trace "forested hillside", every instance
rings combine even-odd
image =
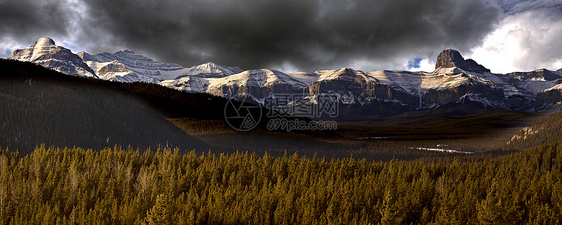
[[[0,223],[67,224],[75,223],[82,224],[275,224],[450,224],[553,224],[562,222],[562,143],[553,143],[495,159],[458,161],[453,159],[379,162],[352,159],[333,159],[300,157],[296,154],[277,158],[246,153],[197,155],[194,151],[184,155],[169,149],[141,152],[118,148],[95,151],[76,148],[66,149],[41,147],[23,158],[15,153],[4,150],[0,152]]]
[[[191,137],[165,118],[156,106],[152,106],[145,96],[156,96],[145,90],[158,85],[145,85],[141,84],[127,85],[91,79],[81,78],[65,75],[59,73],[34,64],[8,60],[0,60],[0,146],[18,150],[23,153],[29,153],[37,146],[43,143],[62,147],[69,146],[76,146],[99,149],[116,145],[138,147],[142,149],[159,146],[176,146],[186,150],[199,149],[204,151],[209,149],[207,145],[200,141]],[[206,113],[202,110],[194,110],[200,113]]]
[[[522,150],[533,147],[539,146],[547,143],[556,142],[562,142],[562,111],[561,111],[550,114],[548,117],[531,123],[526,127],[515,134],[507,144],[505,148],[508,149],[513,149]]]

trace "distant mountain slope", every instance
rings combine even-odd
[[[254,100],[264,106],[264,99],[270,95],[268,94],[283,94],[302,93],[302,90],[307,87],[307,85],[279,71],[264,69],[259,70],[250,70],[226,77],[209,80],[209,85],[205,91],[208,93],[229,98],[233,98],[239,96],[251,96],[256,98]]]
[[[79,52],[78,54],[90,67],[97,68],[96,72],[98,73],[102,79],[127,82],[141,81],[155,83],[162,80],[173,79],[185,73],[186,69],[176,64],[157,62],[147,57],[140,55],[128,50],[120,51],[113,53],[106,53],[108,52],[93,55],[83,52]],[[99,71],[106,63],[119,63],[128,70],[128,73],[116,74],[99,74],[105,71]],[[106,72],[120,72],[122,71],[109,70]]]
[[[69,146],[76,146],[99,149],[116,145],[129,146],[144,149],[148,147],[167,146],[179,147],[184,150],[200,149],[204,150],[208,149],[208,145],[196,139],[191,137],[168,121],[145,100],[141,94],[132,92],[126,89],[141,89],[137,87],[128,87],[124,84],[98,80],[79,78],[65,75],[34,64],[2,59],[0,63],[0,146],[18,149],[23,153],[29,152],[37,145],[42,143],[64,147]],[[145,96],[151,95],[145,92]]]
[[[562,101],[562,83],[557,85],[539,92],[536,97],[535,106],[535,108],[542,110],[551,108],[556,105],[561,103]]]
[[[77,53],[82,59],[86,63],[95,70],[98,75],[101,79],[125,82],[130,82],[141,81],[145,82],[156,83],[168,80],[176,80],[185,77],[193,76],[202,77],[222,77],[232,75],[243,71],[236,67],[227,67],[208,62],[198,66],[194,66],[189,68],[185,68],[177,64],[158,62],[129,50],[125,50],[112,53],[106,52],[94,55],[84,52]],[[104,66],[111,63],[120,65],[128,71],[124,71],[120,68],[112,69]]]
[[[213,78],[218,78],[233,75],[244,71],[237,67],[227,67],[210,62],[208,62],[206,63],[188,68],[186,74],[183,76],[193,76]],[[176,78],[176,79],[181,78],[181,76]]]

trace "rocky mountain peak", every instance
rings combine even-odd
[[[204,69],[215,70],[217,69],[217,65],[211,62],[207,62],[205,63],[200,65],[197,67]]]
[[[34,46],[37,48],[38,47],[52,47],[56,46],[54,40],[48,37],[45,37],[41,38],[36,41]]]
[[[348,67],[346,67],[339,70],[343,73],[355,73],[355,70],[352,69]]]
[[[122,50],[114,53],[117,55],[135,55],[137,54],[133,51],[125,49],[126,50]]]
[[[435,69],[456,67],[462,69],[466,71],[478,72],[479,73],[490,72],[490,70],[479,64],[471,59],[465,59],[457,50],[451,49],[445,49],[438,55],[436,63]]]
[[[464,62],[465,59],[462,56],[457,50],[451,49],[445,49],[438,55],[435,68],[445,68],[456,67],[458,63]]]
[[[94,61],[94,60],[91,54],[87,53],[83,51],[79,52],[75,55],[78,55],[84,62],[89,61]]]

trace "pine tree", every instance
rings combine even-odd
[[[380,211],[382,218],[380,223],[384,225],[389,224],[399,224],[402,222],[400,216],[401,212],[398,209],[395,195],[393,192],[396,190],[389,190],[385,195],[384,200],[383,198],[382,208]]]
[[[155,205],[148,211],[146,219],[144,224],[152,225],[173,224],[173,222],[170,207],[170,202],[168,197],[164,194],[161,194],[157,196]]]
[[[503,220],[502,219],[502,214],[504,211],[504,206],[506,203],[502,201],[501,197],[499,196],[500,186],[499,182],[495,179],[493,179],[491,187],[487,194],[486,198],[481,201],[477,204],[477,211],[478,211],[477,215],[478,219],[481,224],[501,224]]]

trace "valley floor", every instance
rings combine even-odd
[[[439,112],[431,111],[418,111],[406,113],[382,120],[367,118],[351,121],[338,121],[338,128],[334,131],[312,131],[274,132],[263,129],[256,129],[249,132],[237,132],[231,129],[222,121],[199,120],[188,118],[178,118],[170,119],[173,123],[201,141],[210,145],[213,151],[224,152],[247,151],[262,155],[266,152],[274,156],[281,156],[286,153],[291,154],[296,152],[301,155],[312,157],[315,153],[321,157],[345,158],[352,156],[358,159],[365,158],[369,160],[384,161],[395,159],[415,159],[427,157],[434,157],[453,156],[466,153],[470,154],[475,153],[480,154],[489,150],[505,149],[505,145],[518,131],[527,126],[531,122],[547,116],[551,112],[523,112],[488,110],[480,110],[472,112],[444,111]]]

